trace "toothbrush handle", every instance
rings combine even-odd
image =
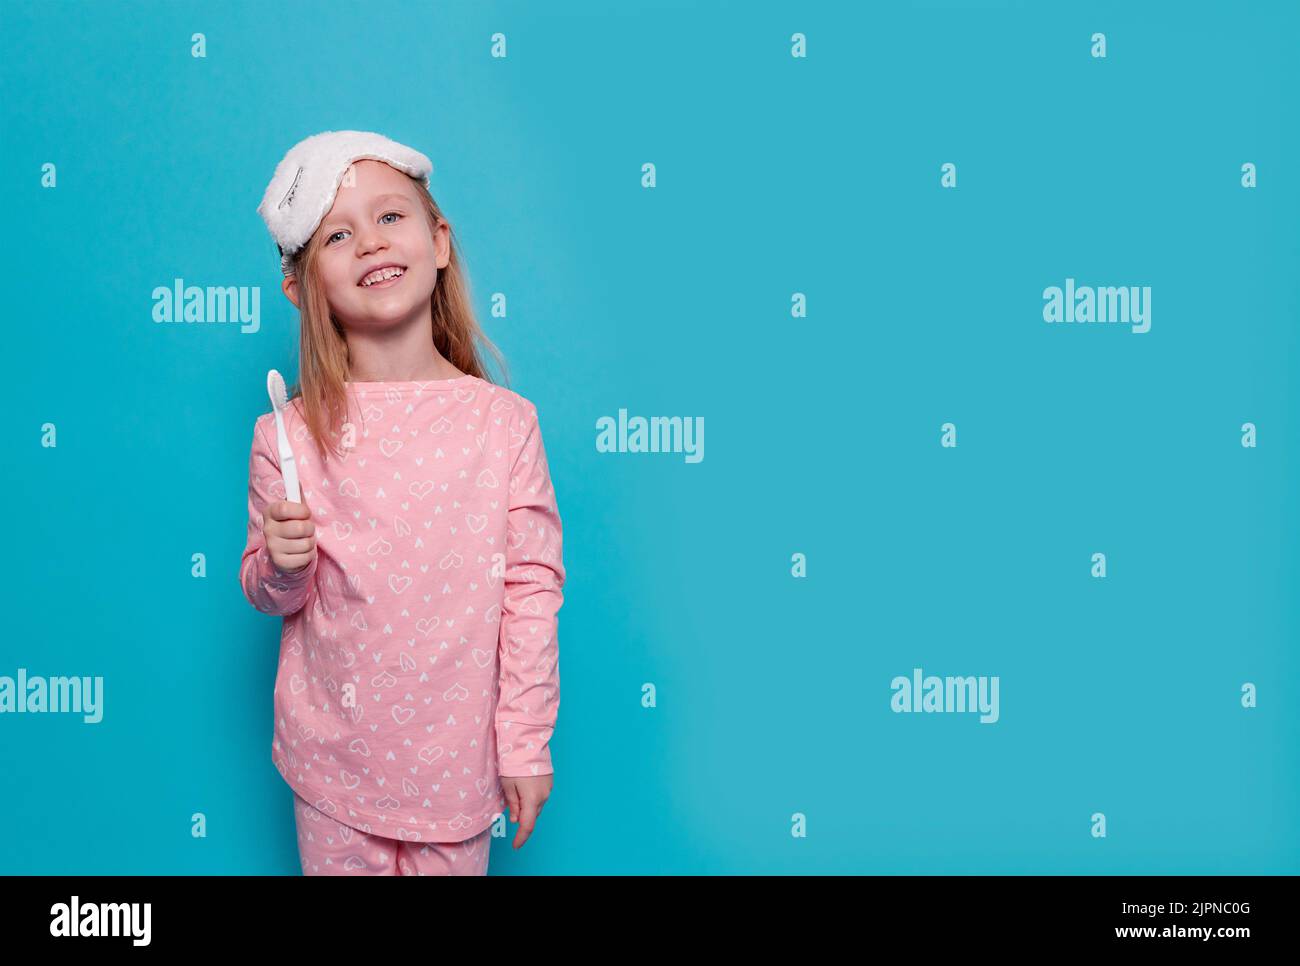
[[[291,502],[301,502],[299,484],[295,458],[287,436],[283,418],[278,408],[275,412],[275,417],[277,432],[277,440],[281,466],[281,471],[286,491],[286,499]]]
[[[298,476],[296,466],[296,460],[290,450],[281,459],[282,473],[285,485],[287,499],[292,502],[301,502]]]

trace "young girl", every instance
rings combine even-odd
[[[522,396],[489,382],[475,343],[479,339],[502,361],[474,320],[451,229],[428,190],[429,158],[373,132],[338,131],[307,137],[281,160],[258,209],[282,253],[283,291],[301,313],[300,380],[283,415],[301,486],[300,502],[287,501],[273,411],[256,419],[250,456],[248,537],[239,575],[243,592],[255,609],[284,618],[274,702],[273,762],[293,791],[303,874],[486,874],[492,822],[506,806],[519,827],[513,845],[522,846],[553,786],[549,743],[559,707],[557,613],[562,603],[561,525],[535,407]]]

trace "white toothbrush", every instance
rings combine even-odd
[[[295,458],[289,442],[282,413],[288,405],[287,391],[284,380],[278,370],[273,369],[268,372],[267,381],[267,389],[273,408],[277,428],[278,446],[281,470],[285,486],[287,500],[291,502],[300,502],[299,484]]]

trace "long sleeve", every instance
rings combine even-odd
[[[286,499],[277,451],[273,448],[259,424],[255,424],[250,456],[248,502],[249,514],[247,540],[240,567],[240,583],[245,596],[258,611],[275,616],[287,616],[297,613],[306,603],[314,586],[318,556],[303,570],[293,573],[284,573],[274,564],[265,545],[263,530],[263,515],[267,504]]]
[[[549,472],[536,408],[524,414],[523,441],[511,469],[504,578],[505,583],[499,643],[500,687],[495,719],[500,776],[521,777],[553,773],[549,743],[558,716],[559,696],[558,612],[563,602],[562,526]]]

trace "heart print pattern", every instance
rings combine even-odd
[[[282,573],[271,561],[263,539],[262,516],[268,503],[285,499],[272,412],[256,419],[250,456],[247,541],[240,568],[241,589],[255,609],[284,618],[274,700],[273,763],[293,791],[323,815],[370,835],[415,842],[461,842],[478,836],[506,806],[498,778],[551,774],[550,744],[559,708],[558,619],[564,581],[561,524],[535,406],[518,394],[469,374],[434,382],[348,383],[349,419],[333,440],[356,443],[321,462],[295,400],[284,414],[303,493],[315,523],[317,559],[299,573]]]

